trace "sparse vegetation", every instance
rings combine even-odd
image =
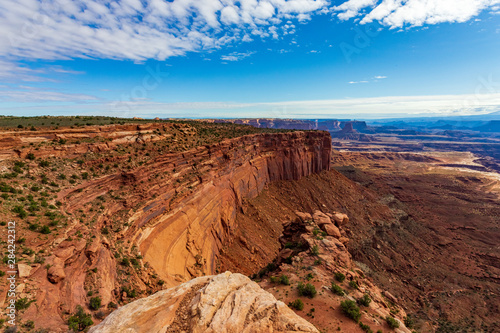
[[[394,329],[399,327],[400,326],[398,321],[394,318],[390,316],[387,316],[385,319],[387,324],[388,324],[391,329]]]
[[[84,309],[79,305],[78,304],[75,314],[74,314],[68,318],[68,323],[69,329],[70,329],[74,331],[83,331],[88,327],[89,327],[94,324],[93,323],[92,319],[90,314],[85,313]]]
[[[357,300],[357,303],[363,306],[368,307],[372,300],[371,299],[369,296],[370,295],[365,294],[365,295]]]
[[[348,317],[357,322],[358,322],[361,316],[360,310],[359,308],[354,301],[348,300],[341,302],[341,309],[344,314]]]
[[[289,303],[289,305],[290,307],[300,311],[303,310],[304,306],[304,304],[301,299],[297,299],[294,301]]]
[[[317,292],[314,286],[314,285],[308,283],[304,285],[302,282],[299,282],[298,287],[297,286],[298,290],[299,296],[306,296],[310,298],[312,298],[316,296]]]
[[[101,306],[101,301],[102,301],[100,297],[98,296],[94,297],[93,296],[90,300],[90,308],[94,310],[98,310]]]
[[[344,291],[341,287],[336,284],[332,282],[332,284],[331,289],[333,293],[339,296],[344,296]]]
[[[345,280],[345,276],[344,274],[340,272],[336,272],[335,275],[335,279],[339,282],[343,282]]]

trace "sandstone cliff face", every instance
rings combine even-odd
[[[185,157],[186,161],[200,161],[197,166],[198,170],[207,170],[194,182],[200,182],[195,192],[180,202],[168,212],[167,201],[183,190],[178,188],[170,188],[156,199],[151,201],[139,216],[134,216],[138,228],[135,238],[146,261],[168,282],[178,279],[188,279],[195,276],[214,273],[216,258],[224,242],[232,234],[237,210],[244,199],[257,196],[267,183],[277,180],[296,180],[307,175],[329,169],[330,147],[330,137],[322,133],[309,133],[298,132],[286,134],[255,136],[225,142],[214,148],[199,150],[191,155]],[[191,165],[185,163],[182,170],[192,169]]]
[[[89,331],[91,333],[137,333],[176,332],[210,333],[293,332],[319,332],[314,326],[297,315],[282,302],[277,300],[273,295],[260,288],[257,284],[241,274],[233,274],[227,272],[219,275],[199,277],[176,287],[161,291],[146,298],[135,301],[126,305],[115,311],[100,324]]]
[[[217,144],[204,146],[180,153],[168,153],[130,171],[111,174],[60,191],[56,196],[63,204],[61,211],[65,213],[70,223],[63,233],[45,246],[51,256],[46,257],[45,263],[34,265],[30,275],[32,295],[38,302],[25,311],[24,318],[39,323],[41,327],[49,327],[54,331],[66,331],[65,314],[73,313],[77,304],[89,304],[89,289],[100,296],[104,307],[110,302],[127,301],[121,288],[125,283],[143,295],[159,289],[158,279],[164,280],[164,287],[174,286],[198,276],[216,273],[216,259],[221,248],[234,232],[236,213],[246,199],[255,197],[270,181],[296,179],[330,168],[331,137],[325,132],[294,132],[279,134],[257,134],[223,141]],[[120,259],[133,254],[142,256],[138,263],[139,270],[123,272],[125,266],[119,264]],[[108,234],[101,233],[104,227],[113,231]],[[79,219],[73,216],[82,216],[83,211],[87,216]],[[88,235],[89,242],[81,234]]]

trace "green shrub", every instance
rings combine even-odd
[[[315,277],[314,276],[311,272],[306,275],[306,280],[310,281],[311,280]]]
[[[39,163],[39,166],[42,167],[47,167],[51,164],[49,162],[45,160],[41,160]]]
[[[46,225],[45,225],[40,228],[40,232],[43,234],[50,234],[51,232],[50,228]]]
[[[90,308],[94,310],[98,310],[101,306],[101,302],[102,302],[101,298],[98,296],[94,297],[93,296],[90,300]]]
[[[358,285],[356,281],[353,280],[349,282],[349,286],[354,289],[358,289]]]
[[[34,300],[30,301],[25,297],[26,298],[21,298],[17,300],[16,299],[15,305],[15,309],[19,311],[22,310],[27,309]]]
[[[285,285],[290,285],[290,284],[288,276],[284,275],[281,275],[280,280],[280,284]]]
[[[345,280],[345,276],[344,274],[340,272],[336,272],[335,275],[335,279],[340,282],[343,282]]]
[[[298,290],[299,296],[306,296],[310,298],[312,298],[316,296],[317,292],[314,286],[314,285],[308,283],[304,285],[302,282],[299,282],[298,286]]]
[[[344,296],[344,292],[342,288],[333,282],[332,283],[331,289],[333,293],[340,296]]]
[[[348,300],[341,302],[341,309],[344,314],[355,321],[358,322],[361,316],[360,310],[359,308],[354,301]]]
[[[371,299],[366,293],[363,297],[358,299],[357,302],[357,303],[366,307],[368,307],[372,300]]]
[[[27,216],[27,212],[24,210],[23,206],[19,205],[16,205],[12,210],[12,212],[17,213],[20,218],[23,219]]]
[[[387,323],[391,329],[394,329],[399,327],[399,322],[394,318],[390,316],[388,316],[385,318]]]
[[[35,155],[32,153],[28,153],[26,157],[26,158],[30,160],[34,160],[35,159]]]
[[[407,328],[412,328],[414,326],[414,322],[413,318],[409,315],[405,318],[404,323]]]
[[[304,304],[301,299],[297,299],[294,301],[289,303],[289,307],[293,308],[300,311],[303,310],[304,306]]]
[[[312,246],[310,251],[311,255],[318,256],[319,254],[319,249],[317,245],[313,245],[315,246]]]
[[[88,327],[94,324],[93,323],[93,322],[90,314],[86,314],[83,309],[80,305],[77,305],[77,310],[75,314],[69,317],[68,322],[69,329],[75,331],[83,331]]]
[[[370,327],[370,326],[365,324],[361,322],[359,322],[359,325],[361,329],[365,332],[369,333],[373,333],[373,332]]]
[[[130,264],[130,260],[128,258],[124,257],[121,261],[121,265],[128,267]]]

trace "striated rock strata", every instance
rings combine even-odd
[[[216,259],[222,246],[234,235],[236,213],[246,199],[256,197],[268,183],[278,180],[295,180],[330,168],[331,136],[324,132],[293,132],[278,134],[258,134],[225,140],[217,144],[203,146],[183,152],[164,154],[150,162],[127,171],[119,171],[60,191],[56,198],[62,202],[61,210],[69,219],[68,229],[57,238],[46,245],[51,255],[46,258],[44,265],[35,265],[29,277],[32,281],[36,305],[26,310],[24,317],[39,323],[41,327],[51,327],[52,331],[65,331],[65,313],[72,313],[77,305],[89,303],[88,290],[94,290],[101,297],[103,306],[124,300],[121,287],[127,283],[144,295],[156,287],[158,279],[163,280],[163,287],[172,287],[198,276],[216,274]],[[132,254],[141,256],[137,265],[143,269],[125,278],[119,274],[123,266],[118,260]],[[80,212],[95,214],[85,220],[72,218]],[[78,234],[90,234],[94,236],[88,242],[80,238]],[[110,235],[101,231],[105,228],[113,231]]]
[[[199,277],[176,287],[161,291],[146,298],[135,301],[126,305],[115,311],[100,324],[90,330],[90,333],[134,333],[179,332],[208,333],[295,332],[319,332],[314,326],[297,315],[282,302],[277,300],[273,295],[263,290],[257,284],[241,274],[233,274],[227,272],[219,275]]]

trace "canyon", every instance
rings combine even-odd
[[[79,318],[92,318],[95,332],[127,331],[220,331],[222,325],[237,331],[347,331],[446,332],[479,329],[493,333],[498,326],[498,269],[495,239],[498,234],[498,182],[481,174],[467,176],[446,165],[457,156],[438,154],[334,151],[329,132],[277,130],[230,123],[190,121],[158,121],[148,123],[61,127],[41,127],[34,130],[16,129],[0,130],[0,169],[2,173],[2,217],[17,222],[20,283],[17,292],[25,305],[19,312],[20,332],[31,322],[39,332],[66,332],[70,323]],[[358,304],[360,313],[356,321],[348,318],[341,305],[348,301]],[[214,299],[212,306],[205,296],[213,282],[213,289],[226,296]],[[301,294],[301,285],[316,290],[313,297]],[[453,219],[444,207],[455,207],[461,217]],[[6,305],[6,283],[1,281],[1,301]],[[251,320],[242,316],[249,311],[247,298],[252,300]],[[476,309],[472,322],[465,321],[471,308]],[[349,126],[348,135],[356,134],[356,128]],[[161,312],[163,320],[151,320]],[[295,308],[299,299],[304,310]]]

